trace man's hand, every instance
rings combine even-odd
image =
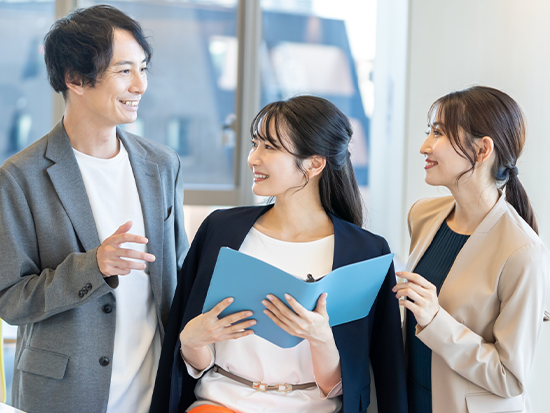
[[[121,244],[128,243],[147,244],[148,239],[141,236],[128,233],[132,226],[132,221],[129,221],[124,224],[112,235],[103,241],[97,251],[97,260],[100,271],[104,277],[108,277],[116,275],[125,275],[129,274],[131,270],[144,270],[147,265],[143,262],[137,262],[128,259],[135,259],[150,262],[156,260],[154,255],[125,248],[121,248]]]

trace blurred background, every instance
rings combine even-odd
[[[367,228],[386,237],[396,255],[396,266],[402,269],[408,254],[407,211],[420,197],[444,195],[446,191],[424,184],[423,157],[418,153],[426,128],[426,113],[432,102],[446,93],[479,83],[498,88],[510,94],[523,107],[528,125],[527,145],[518,165],[521,179],[533,203],[543,241],[550,246],[550,186],[544,177],[550,175],[550,141],[548,137],[550,113],[550,25],[550,1],[542,0],[207,0],[141,1],[48,0],[34,1],[0,0],[0,163],[48,132],[61,118],[64,109],[62,97],[53,93],[46,79],[42,41],[53,22],[74,8],[103,3],[114,5],[141,22],[154,47],[148,90],[141,101],[137,122],[124,126],[127,130],[171,146],[179,153],[184,166],[186,227],[191,238],[205,216],[214,208],[263,202],[251,194],[252,178],[245,161],[250,147],[249,125],[253,117],[265,104],[302,93],[314,94],[331,100],[350,118],[354,128],[352,160],[366,205]],[[550,411],[544,394],[550,386],[550,326],[544,326],[529,384],[534,413]],[[7,355],[14,344],[13,328],[5,334]],[[10,374],[14,364],[7,359],[6,373]]]

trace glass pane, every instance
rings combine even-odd
[[[359,185],[364,186],[368,185],[368,158],[370,118],[373,106],[373,91],[371,75],[375,49],[376,0],[262,0],[263,24],[262,69],[262,106],[275,100],[286,99],[299,94],[308,93],[323,97],[331,101],[350,118],[354,131],[351,150],[352,160]]]
[[[111,1],[107,3],[120,9],[140,22],[153,46],[153,56],[148,77],[148,88],[141,101],[137,122],[124,126],[127,130],[170,146],[178,152],[182,160],[185,187],[195,189],[234,189],[235,133],[233,129],[235,105],[235,93],[237,77],[237,0],[204,1],[169,2]],[[85,7],[106,2],[85,0],[81,5]]]
[[[53,92],[48,82],[43,54],[43,38],[54,21],[55,15],[55,1],[28,1],[8,2],[0,0],[0,165],[8,158],[49,132],[52,127],[53,109]]]

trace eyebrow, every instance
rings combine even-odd
[[[131,65],[135,64],[134,63],[133,61],[125,60],[124,61],[120,61],[116,63],[113,64],[113,66]],[[140,63],[145,63],[146,61],[146,57],[145,59]]]

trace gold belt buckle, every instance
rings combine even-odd
[[[257,391],[266,392],[267,390],[267,384],[259,382],[253,382],[252,388]]]
[[[277,384],[277,392],[290,392],[294,389],[292,389],[292,384],[286,383],[282,384]]]

